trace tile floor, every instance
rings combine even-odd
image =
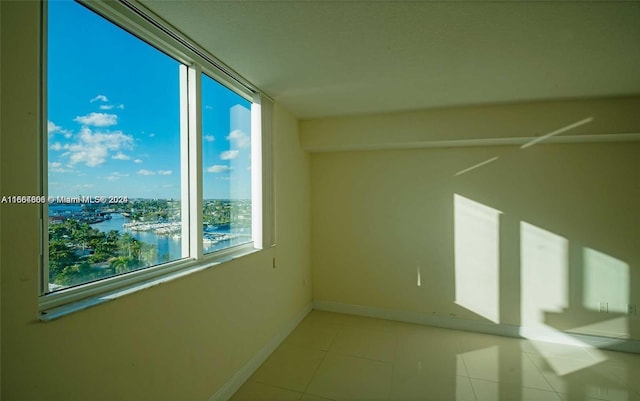
[[[333,401],[379,400],[496,401],[500,400],[581,401],[640,401],[640,355],[568,346],[445,329],[313,310],[237,392],[230,401]]]

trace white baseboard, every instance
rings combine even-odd
[[[325,301],[313,301],[313,309],[341,313],[391,320],[437,327],[519,338],[525,338],[531,340],[598,348],[633,353],[640,353],[640,341],[626,338],[602,337],[591,335],[578,334],[563,332],[551,329],[530,328],[512,325],[491,323],[481,321],[434,315],[428,315],[419,313],[393,310],[357,305]]]
[[[271,354],[286,338],[298,325],[307,315],[312,309],[312,304],[308,303],[300,312],[276,333],[277,334],[251,358],[226,382],[218,390],[214,395],[209,398],[209,401],[228,401],[233,395],[263,363]]]

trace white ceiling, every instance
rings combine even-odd
[[[478,2],[328,1],[152,1],[142,3],[289,109],[298,118],[306,118],[480,104],[575,98],[640,95],[640,2]]]

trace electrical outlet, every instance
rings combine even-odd
[[[608,312],[608,302],[600,302],[599,305],[599,312],[609,313]]]
[[[630,315],[636,315],[637,311],[636,306],[636,304],[627,304],[627,314]]]

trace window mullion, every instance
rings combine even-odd
[[[189,193],[188,202],[190,211],[189,240],[190,255],[197,259],[201,259],[203,255],[203,229],[202,206],[202,116],[201,73],[201,69],[199,65],[194,65],[188,68],[188,112],[189,126],[188,141],[189,145],[188,149],[189,155]]]
[[[255,247],[259,249],[269,248],[275,245],[273,190],[272,169],[272,112],[273,104],[271,100],[256,93],[253,100],[251,113],[252,123],[252,162],[255,167],[252,170],[252,212],[255,217],[252,221],[253,236]]]
[[[262,159],[262,142],[261,127],[260,123],[261,119],[261,111],[260,96],[256,94],[251,106],[251,126],[252,176],[252,235],[255,247],[258,249],[263,249],[262,200],[262,173],[261,169]]]
[[[191,216],[189,204],[190,169],[189,164],[189,100],[188,67],[182,63],[179,68],[180,96],[180,127],[181,167],[180,171],[181,177],[181,236],[182,240],[181,245],[181,257],[190,257],[190,223]]]
[[[260,131],[260,140],[262,148],[260,153],[261,161],[260,167],[261,179],[262,195],[261,199],[262,203],[261,208],[262,215],[260,220],[262,225],[262,248],[269,248],[276,245],[275,222],[274,186],[273,175],[273,129],[272,125],[273,111],[273,102],[270,98],[260,95],[260,114],[258,124]]]
[[[41,194],[48,196],[48,131],[43,127],[47,127],[48,116],[47,109],[47,76],[46,72],[48,67],[48,18],[46,18],[48,11],[48,2],[42,2],[40,18],[41,32],[40,85],[39,89],[40,93],[40,102],[39,106],[41,111],[40,128],[41,136],[40,159],[42,163],[40,167],[41,170],[40,181]],[[43,203],[40,210],[40,257],[41,266],[40,273],[40,295],[46,294],[49,290],[49,262],[48,207],[48,203]]]

